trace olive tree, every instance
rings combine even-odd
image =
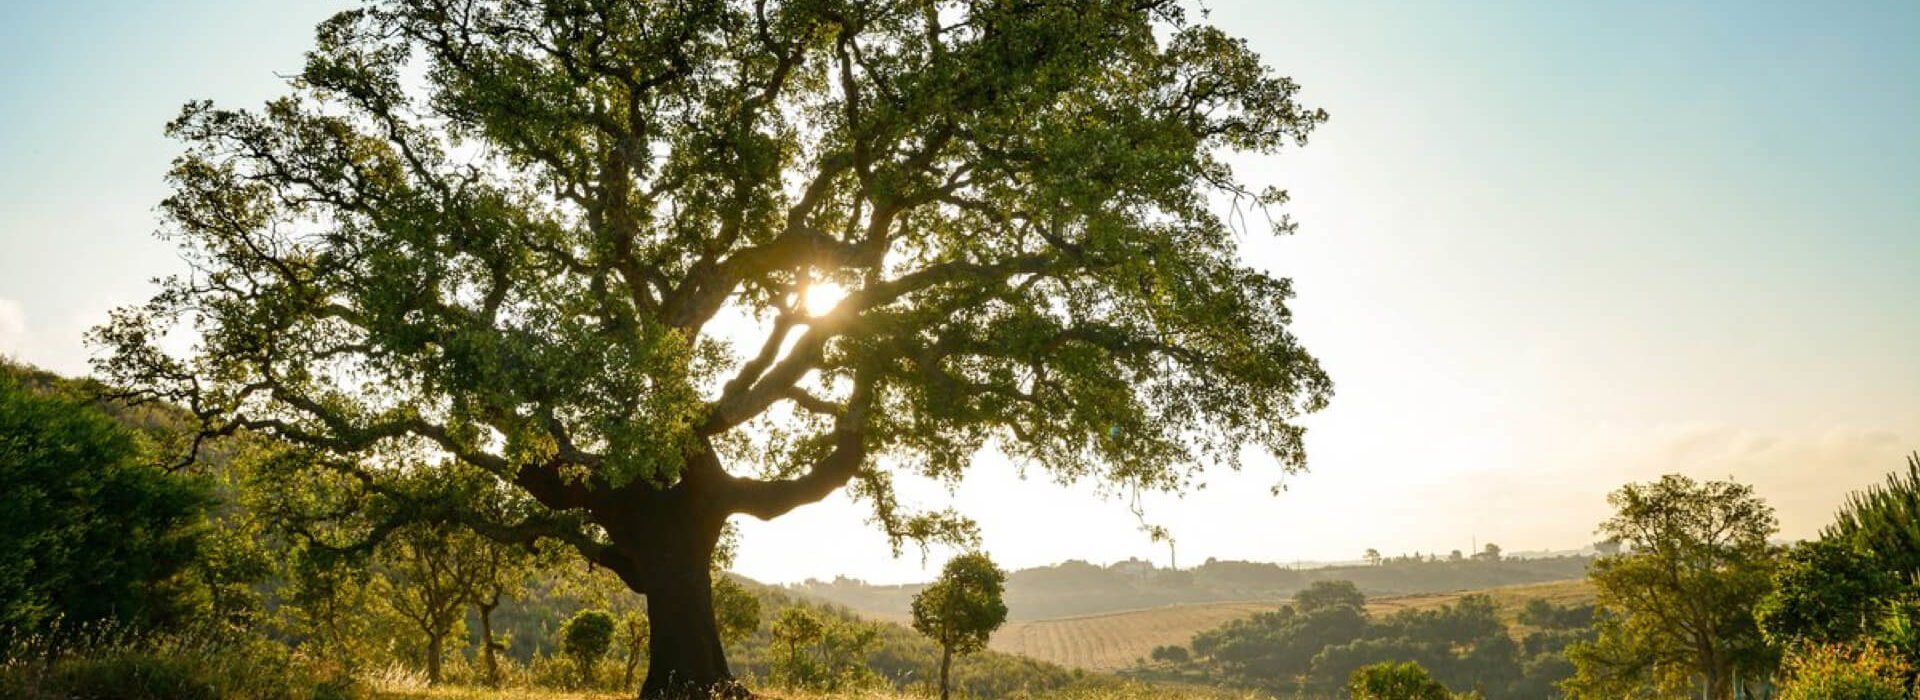
[[[96,334],[100,372],[132,395],[191,407],[205,437],[258,431],[309,452],[312,464],[354,476],[368,501],[408,496],[391,479],[453,468],[476,468],[514,489],[527,506],[468,526],[501,540],[560,539],[647,596],[653,628],[644,696],[735,693],[712,612],[709,560],[724,523],[736,514],[769,520],[847,487],[895,542],[975,539],[961,513],[910,511],[893,494],[898,473],[957,481],[982,447],[1102,490],[1184,490],[1199,470],[1265,451],[1282,470],[1305,466],[1297,415],[1324,406],[1331,383],[1289,330],[1291,284],[1241,259],[1247,222],[1289,232],[1282,189],[1245,182],[1227,164],[1231,152],[1269,153],[1303,140],[1326,115],[1296,103],[1297,85],[1178,0],[675,0],[374,0],[325,22],[289,94],[253,111],[190,103],[168,129],[188,146],[171,171],[164,227],[191,266],[144,306],[122,310]],[[193,339],[190,352],[167,352],[176,328]]]
[[[937,642],[942,652],[939,674],[940,699],[946,700],[949,692],[949,673],[953,655],[974,653],[984,648],[992,632],[1004,624],[1008,613],[1003,597],[1006,574],[983,553],[965,553],[950,559],[939,577],[914,596],[911,607],[913,628]]]

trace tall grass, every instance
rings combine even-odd
[[[282,644],[230,630],[208,630],[160,635],[145,635],[106,625],[58,631],[48,636],[28,638],[0,654],[0,698],[11,700],[349,700],[367,695],[349,675],[326,664],[291,652]]]

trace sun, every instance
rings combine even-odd
[[[802,310],[809,316],[822,316],[832,311],[847,295],[847,291],[839,285],[829,281],[815,280],[809,285],[802,301]]]

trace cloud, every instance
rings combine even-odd
[[[1792,432],[1766,432],[1723,425],[1695,425],[1668,431],[1666,437],[1642,462],[1651,471],[1683,473],[1701,479],[1734,479],[1754,486],[1758,494],[1774,505],[1781,520],[1782,535],[1791,538],[1813,537],[1828,522],[1848,493],[1878,482],[1888,473],[1904,467],[1903,456],[1920,447],[1920,431],[1844,425]]]
[[[12,299],[0,298],[0,356],[18,358],[25,350],[28,341],[27,318],[23,305]]]
[[[88,352],[83,340],[88,330],[105,318],[107,305],[101,304],[78,306],[82,311],[61,315],[49,322],[45,313],[29,316],[26,304],[14,299],[0,297],[0,355],[17,362],[27,363],[52,371],[73,376],[85,375],[89,371]]]

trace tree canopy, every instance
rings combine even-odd
[[[985,648],[990,635],[1006,621],[1008,610],[1003,598],[1006,575],[986,554],[974,552],[955,556],[946,563],[940,576],[915,596],[912,606],[912,622],[914,629],[933,639],[943,650],[939,679],[942,700],[948,696],[949,669],[953,655],[973,653]]]
[[[1754,679],[1771,672],[1777,660],[1754,619],[1754,609],[1770,590],[1774,554],[1767,540],[1778,528],[1772,507],[1755,495],[1751,486],[1729,481],[1698,482],[1682,475],[1667,475],[1654,482],[1629,484],[1607,497],[1617,513],[1601,525],[1600,532],[1623,543],[1628,552],[1597,559],[1591,573],[1602,615],[1596,620],[1597,639],[1570,646],[1568,653],[1578,672],[1565,686],[1579,697],[1624,697],[1652,688],[1669,691],[1699,682],[1705,696],[1716,700],[1734,695],[1736,678]]]
[[[500,540],[560,539],[618,574],[656,608],[649,695],[720,684],[729,678],[712,617],[707,560],[728,516],[775,517],[848,485],[894,542],[976,537],[960,513],[909,511],[893,495],[896,472],[956,481],[982,447],[1104,489],[1180,490],[1206,465],[1238,466],[1251,446],[1291,471],[1305,465],[1297,416],[1327,401],[1331,383],[1289,331],[1291,284],[1242,261],[1238,246],[1251,213],[1288,232],[1284,191],[1242,183],[1224,156],[1301,143],[1326,114],[1295,103],[1298,86],[1176,0],[888,1],[377,0],[324,22],[290,94],[253,111],[190,103],[168,129],[188,147],[175,164],[162,216],[193,269],[96,332],[102,373],[137,398],[167,400],[192,410],[204,436],[263,432],[299,449],[301,467],[344,474],[353,498],[392,501],[391,518],[457,520]],[[477,513],[428,491],[435,470],[477,470],[518,490],[514,507]],[[184,356],[164,352],[168,335],[184,328],[194,345]]]

